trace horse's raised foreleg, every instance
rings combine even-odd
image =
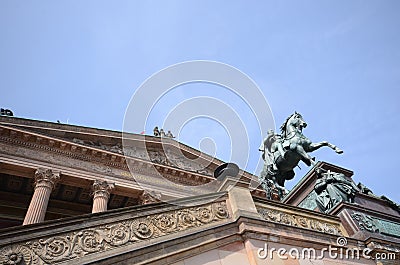
[[[307,150],[308,152],[312,152],[324,146],[327,146],[334,150],[335,152],[339,154],[343,153],[343,151],[341,149],[334,145],[326,141],[321,141],[323,142],[316,143],[312,143],[308,146]]]
[[[297,148],[297,153],[302,157],[301,160],[309,166],[313,164],[315,164],[315,163],[311,156],[309,156],[307,152],[305,150],[301,145],[298,145]]]
[[[341,154],[343,153],[343,150],[342,150],[336,146],[328,142],[328,146],[333,149],[336,153]]]

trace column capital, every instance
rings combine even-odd
[[[100,180],[96,179],[93,184],[92,187],[92,195],[95,197],[100,197],[98,196],[105,197],[108,201],[110,194],[110,192],[113,188],[114,190],[115,185],[114,183],[110,183],[104,180]]]
[[[35,172],[35,189],[42,186],[50,188],[52,190],[57,182],[60,178],[60,173],[59,171],[55,171],[51,169],[42,168],[38,168]]]

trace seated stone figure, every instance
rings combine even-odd
[[[351,181],[347,180],[344,174],[330,171],[321,168],[317,168],[316,171],[318,177],[315,185],[314,189],[317,194],[316,203],[321,212],[326,212],[328,211],[339,203],[343,201],[348,202],[354,202],[355,195],[358,190],[357,186]]]

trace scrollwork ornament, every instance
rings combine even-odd
[[[282,213],[280,216],[280,222],[284,224],[291,225],[292,225],[292,220],[291,222],[289,214]]]
[[[138,222],[133,222],[131,228],[135,236],[140,239],[147,239],[152,237],[154,233],[154,231],[153,227],[146,222],[142,221]]]
[[[219,204],[218,204],[214,206],[214,210],[217,217],[220,218],[225,218],[229,217],[229,213],[228,212],[225,204],[223,203]]]
[[[23,260],[23,255],[20,253],[10,252],[12,253],[7,253],[5,256],[5,263],[3,264],[16,265],[21,264],[22,258]]]
[[[42,251],[37,253],[42,259],[48,262],[49,261],[60,261],[64,259],[70,255],[71,253],[70,237],[68,236],[62,237],[56,236],[58,237],[51,237],[45,240],[40,239],[38,242],[41,246]]]
[[[189,211],[186,210],[184,211],[179,212],[179,221],[180,227],[184,227],[182,228],[194,226],[197,224],[195,216]]]
[[[33,261],[32,256],[31,250],[24,246],[13,246],[9,247],[5,247],[0,250],[0,264],[9,265],[23,265],[21,264],[28,265],[33,264],[32,261]]]
[[[269,209],[262,207],[256,207],[261,216],[266,220],[272,222],[279,223],[292,226],[305,228],[330,234],[339,235],[343,235],[339,225],[334,224],[326,222],[322,222],[316,219],[306,217],[287,212],[283,212],[273,209]]]
[[[109,230],[105,239],[109,244],[113,246],[117,246],[122,245],[128,242],[130,238],[130,230],[129,226],[125,223],[122,223],[114,225],[106,226],[106,230]]]
[[[266,210],[262,212],[263,216],[268,220],[275,221],[277,221],[279,214],[277,211],[273,210],[267,210],[266,208]]]
[[[0,264],[13,265],[36,265],[51,264],[68,261],[72,264],[74,259],[77,259],[93,253],[103,252],[125,245],[134,244],[140,241],[154,239],[169,234],[199,226],[230,217],[224,203],[214,203],[201,206],[169,211],[164,213],[154,214],[136,218],[128,218],[122,221],[115,222],[105,225],[97,225],[92,227],[69,232],[64,232],[57,235],[43,237],[35,240],[23,242],[14,245],[10,245],[0,248]]]
[[[208,223],[212,221],[214,218],[214,216],[211,210],[207,207],[199,207],[197,210],[197,218],[200,222],[204,223]]]
[[[93,230],[86,230],[79,233],[79,239],[78,244],[84,251],[89,253],[98,251],[104,248],[103,240],[101,236],[97,231]]]
[[[154,220],[154,225],[163,232],[169,232],[175,230],[177,225],[176,218],[173,214],[162,214],[160,215],[155,217]]]
[[[308,228],[307,220],[303,217],[299,217],[298,219],[297,217],[297,222],[301,227]]]
[[[338,234],[338,230],[335,226],[327,224],[325,230],[326,233],[333,234]]]

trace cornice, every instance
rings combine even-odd
[[[145,135],[115,131],[111,130],[94,128],[89,127],[43,121],[14,117],[8,117],[0,116],[0,124],[9,127],[16,127],[26,132],[33,129],[37,129],[47,131],[53,131],[69,133],[77,133],[75,134],[107,138],[111,138],[119,140],[127,139],[135,141],[146,142],[146,145],[157,147],[164,146],[167,148],[178,149],[189,157],[194,157],[199,159],[210,167],[211,165],[211,172],[218,166],[224,163],[224,162],[214,157],[212,157],[198,150],[172,139],[166,138],[162,138],[149,135]],[[239,174],[250,183],[254,175],[244,170],[240,170]],[[104,149],[94,147],[86,145],[81,145],[88,148],[100,151]],[[110,156],[114,155],[119,153],[110,152]],[[59,139],[58,140],[67,142],[68,143],[72,142]],[[53,136],[48,136],[52,138],[58,138]]]
[[[119,169],[127,172],[127,176],[118,176],[121,178],[132,180],[126,160],[127,158],[133,171],[138,174],[149,175],[156,175],[153,169],[149,169],[155,167],[166,179],[178,184],[193,186],[201,185],[212,182],[215,178],[210,176],[173,166],[161,164],[151,161],[134,157],[126,157],[125,155],[100,148],[58,138],[53,136],[45,135],[36,132],[28,131],[33,128],[46,129],[37,125],[42,124],[51,125],[58,128],[51,128],[49,129],[101,137],[111,137],[122,140],[120,132],[69,125],[21,119],[14,119],[17,123],[10,123],[8,118],[0,117],[0,142],[4,142],[13,145],[25,147],[34,150],[38,150],[56,154],[72,159],[89,162],[106,166],[106,167]],[[131,139],[135,141],[145,141],[147,145],[155,147],[164,144],[168,147],[177,148],[198,157],[201,152],[176,141],[171,139],[162,139],[158,137],[143,135],[130,134]],[[241,179],[249,183],[254,176],[246,171],[240,170]],[[258,188],[252,191],[253,195],[259,197],[265,197],[265,193],[262,189]],[[223,162],[215,158],[212,158],[215,167]],[[17,122],[24,121],[21,123]]]
[[[103,149],[92,147],[47,136],[11,127],[0,125],[0,142],[8,143],[14,146],[22,146],[31,149],[44,151],[61,155],[73,159],[101,164],[110,167],[126,171],[129,171],[126,159],[128,159],[135,172],[150,175],[155,175],[154,170],[148,170],[154,167],[165,176],[168,180],[178,181],[182,179],[183,184],[195,186],[211,182],[215,179],[212,177],[162,164],[157,164],[151,161],[132,157],[126,157],[121,154],[111,152]]]

